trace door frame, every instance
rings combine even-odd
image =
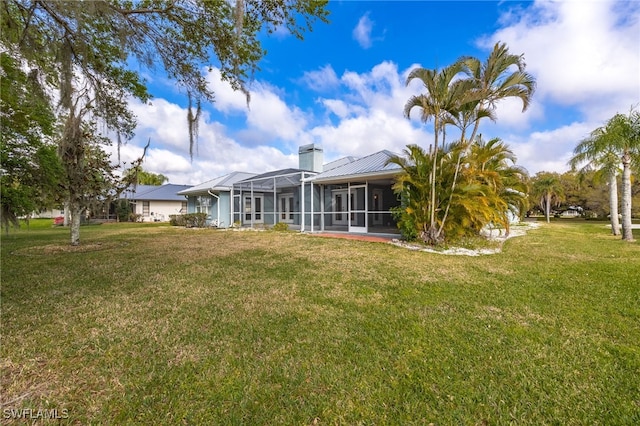
[[[332,225],[349,226],[349,210],[348,195],[349,193],[348,188],[343,188],[341,189],[336,189],[332,190],[331,198],[332,206]],[[340,203],[343,210],[337,210],[338,204],[336,197],[336,195],[340,195],[341,199]],[[340,219],[338,219],[338,215],[340,215]]]
[[[349,184],[349,194],[348,198],[349,204],[349,227],[348,231],[351,233],[368,233],[368,227],[367,209],[368,199],[368,183],[353,185]],[[358,190],[364,190],[364,195],[363,199],[364,205],[360,207],[357,202],[358,199],[357,194]],[[356,215],[363,215],[364,219],[364,226],[356,226]]]

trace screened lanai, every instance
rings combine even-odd
[[[308,232],[337,232],[395,234],[399,233],[396,222],[391,212],[392,208],[401,204],[392,188],[395,177],[402,171],[397,165],[387,163],[394,154],[388,151],[381,151],[359,159],[351,158],[345,162],[338,162],[339,166],[320,172],[313,172],[297,169],[285,169],[263,174],[235,183],[232,189],[232,216],[234,225],[255,228],[272,226],[278,223],[285,223],[292,229]]]
[[[312,186],[311,190],[314,194],[318,194],[320,203],[314,205],[312,218],[313,222],[309,224],[314,230],[358,233],[399,234],[396,222],[391,212],[391,208],[398,206],[400,202],[392,187],[395,178],[401,171],[400,167],[387,161],[395,154],[388,151],[380,151],[368,156],[360,158],[313,176],[308,179]]]
[[[256,227],[270,227],[278,223],[286,223],[291,229],[310,230],[311,217],[314,201],[318,206],[320,193],[317,187],[314,191],[311,184],[305,181],[318,173],[297,169],[284,169],[263,174],[235,183],[232,189],[232,215],[235,226]]]

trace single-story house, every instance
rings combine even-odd
[[[253,227],[273,226],[278,223],[285,223],[292,229],[303,231],[338,231],[358,233],[399,233],[390,209],[400,204],[392,189],[393,178],[402,171],[396,164],[386,164],[393,153],[385,150],[360,158],[346,157],[323,165],[323,150],[314,144],[301,146],[299,150],[299,168],[282,169],[258,175],[236,172],[217,178],[181,192],[188,197],[188,212],[205,211],[210,212],[210,220],[222,227],[236,226]],[[251,175],[241,179],[242,175]]]
[[[170,215],[183,214],[187,212],[187,202],[186,197],[177,194],[192,187],[188,185],[165,184],[160,186],[144,185],[139,185],[126,191],[121,195],[121,199],[129,200],[132,205],[132,211],[141,217],[143,222],[164,222],[170,220]]]

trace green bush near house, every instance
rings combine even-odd
[[[271,229],[274,231],[283,232],[289,231],[289,226],[287,223],[279,222],[275,224],[274,224]]]
[[[116,207],[116,213],[119,222],[132,221],[132,214],[133,214],[130,202],[127,200],[122,199],[117,202]]]
[[[206,226],[207,213],[187,213],[189,214],[175,215],[170,215],[170,225],[175,226],[181,226],[189,228],[202,228]]]

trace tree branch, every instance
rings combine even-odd
[[[168,6],[162,9],[156,8],[148,8],[128,10],[116,7],[110,3],[108,3],[109,7],[113,10],[125,16],[137,14],[162,14],[170,12],[174,8],[175,4],[175,0],[172,0]]]

